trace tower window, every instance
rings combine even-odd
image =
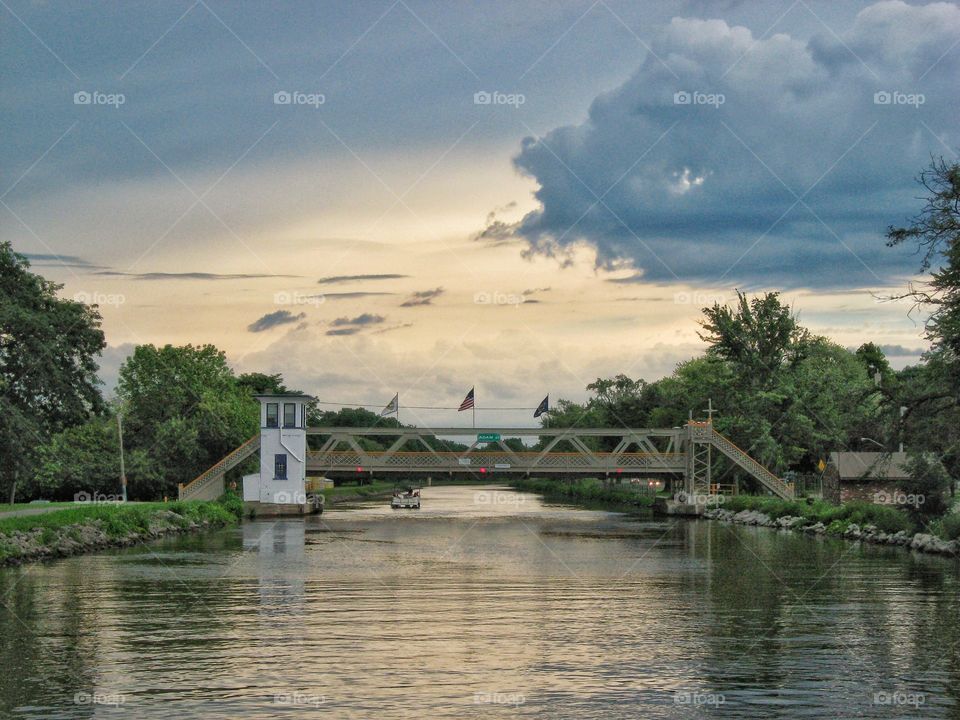
[[[267,403],[266,408],[266,427],[271,428],[279,427],[279,407],[278,403]]]
[[[285,428],[290,427],[297,427],[296,418],[296,403],[284,403],[283,416],[283,425]]]
[[[287,454],[275,454],[275,468],[274,479],[279,480],[287,480]]]

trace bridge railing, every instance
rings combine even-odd
[[[628,470],[679,472],[683,470],[685,454],[681,453],[615,453],[593,452],[589,455],[579,452],[552,452],[545,454],[537,452],[392,452],[344,450],[307,451],[308,470],[353,470],[360,468],[367,470],[428,470],[469,472],[484,468],[491,470],[531,471],[544,469],[613,471]]]
[[[178,489],[178,499],[182,500],[197,499],[215,499],[224,493],[222,481],[225,473],[260,449],[260,434],[258,433],[231,452],[186,485],[181,484]]]

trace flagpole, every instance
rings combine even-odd
[[[476,408],[475,385],[472,390],[474,401],[472,407],[472,418],[473,428],[476,429],[476,421],[475,423],[476,418],[475,416]]]

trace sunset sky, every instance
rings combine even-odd
[[[4,82],[0,105],[0,234],[69,296],[100,304],[108,344],[101,374],[111,387],[120,361],[139,343],[214,343],[238,371],[282,372],[289,384],[328,402],[384,404],[399,391],[402,421],[426,425],[470,423],[454,411],[404,409],[411,405],[454,407],[475,384],[479,422],[528,425],[543,394],[582,400],[587,382],[619,373],[654,380],[704,349],[696,333],[700,307],[747,291],[781,290],[806,326],[850,348],[870,340],[887,347],[895,367],[916,361],[924,346],[921,317],[908,315],[909,305],[876,298],[903,288],[920,264],[912,250],[884,247],[886,226],[903,223],[921,208],[914,178],[935,155],[954,161],[959,147],[960,6],[950,3],[695,0],[639,3],[622,1],[233,3],[222,0],[108,3],[2,0],[0,38]]]

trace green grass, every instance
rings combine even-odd
[[[640,491],[629,485],[611,485],[605,488],[599,479],[581,479],[568,482],[545,478],[519,478],[511,481],[510,485],[515,489],[539,493],[546,496],[586,502],[600,502],[641,507],[649,507],[653,505],[655,495]]]
[[[186,528],[192,521],[198,523],[205,520],[214,524],[231,524],[241,516],[242,504],[237,496],[227,496],[216,502],[201,501],[136,503],[132,504],[95,504],[69,507],[41,514],[0,519],[0,536],[42,528],[44,542],[52,542],[58,530],[98,520],[102,522],[104,531],[111,538],[119,538],[134,532],[141,532],[148,529],[152,518],[160,511],[165,510],[175,513],[179,519],[173,519],[174,523]]]
[[[894,533],[900,531],[914,532],[916,528],[913,519],[905,512],[893,507],[873,504],[861,501],[850,502],[843,505],[835,505],[822,501],[808,503],[802,500],[782,500],[778,498],[740,495],[733,497],[727,497],[721,508],[735,512],[746,510],[759,511],[774,519],[786,516],[803,517],[811,523],[821,522],[828,528],[828,532],[843,532],[851,522],[861,526],[870,524],[887,533]]]

